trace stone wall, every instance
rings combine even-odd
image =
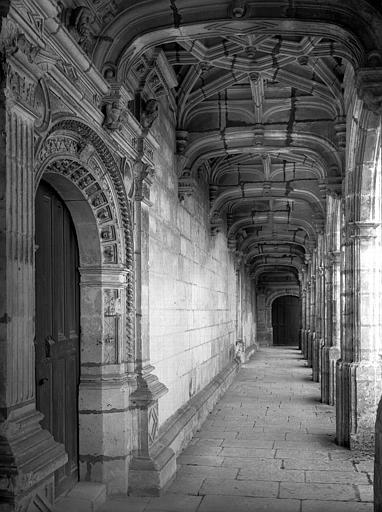
[[[170,390],[159,402],[159,422],[163,422],[211,381],[228,363],[234,354],[236,310],[236,279],[233,255],[228,250],[226,237],[223,232],[211,237],[208,219],[208,187],[203,186],[204,176],[199,176],[200,186],[191,197],[187,197],[182,204],[178,198],[174,155],[175,136],[171,121],[166,115],[166,106],[162,104],[160,117],[153,133],[161,147],[157,153],[156,172],[151,191],[150,226],[150,276],[149,293],[150,315],[150,342],[151,362],[155,367],[155,374]],[[253,343],[253,329],[254,321],[252,317],[251,293],[242,293],[245,338],[248,343]]]

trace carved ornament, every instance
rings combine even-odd
[[[78,6],[74,8],[64,8],[61,14],[61,19],[68,30],[79,46],[83,49],[86,54],[90,55],[97,41],[101,39],[102,40],[112,41],[113,40],[109,37],[97,35],[95,30],[93,27],[95,21],[95,17],[91,10],[86,6]]]
[[[118,222],[116,216],[116,209],[112,197],[112,193],[99,164],[94,156],[95,152],[94,146],[88,142],[80,142],[64,136],[48,137],[44,143],[37,157],[37,161],[41,163],[51,160],[45,167],[45,172],[57,173],[64,176],[75,184],[79,188],[89,204],[99,227],[99,233],[104,263],[117,263],[119,259],[117,234],[119,230]]]
[[[135,192],[134,197],[135,201],[144,202],[147,206],[151,206],[152,204],[150,201],[150,189],[153,182],[153,178],[155,174],[155,171],[150,165],[139,160],[135,160],[133,167],[134,179]]]
[[[132,99],[132,95],[129,93],[124,84],[116,82],[110,82],[110,94],[104,97],[103,104],[103,109],[105,117],[104,119],[103,126],[107,129],[111,131],[121,130],[124,124],[127,123],[127,118],[128,102]]]

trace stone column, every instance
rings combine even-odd
[[[315,309],[316,303],[316,275],[312,273],[310,277],[310,322],[308,336],[308,363],[310,367],[312,367],[314,354],[313,352],[314,348],[314,342],[316,335]],[[311,272],[314,272],[315,265],[312,265]]]
[[[53,472],[68,460],[63,446],[55,442],[50,433],[39,426],[43,415],[35,410],[34,319],[35,313],[34,276],[34,124],[37,117],[35,110],[35,94],[37,80],[25,55],[17,51],[2,64],[0,90],[0,302],[0,505],[0,511],[25,510],[29,503],[35,499],[54,500]]]
[[[310,325],[310,305],[311,287],[309,267],[310,266],[308,257],[306,255],[305,259],[306,263],[306,267],[304,273],[305,291],[306,289],[305,298],[305,307],[304,318],[305,322],[304,337],[303,354],[306,360],[308,357],[308,340]]]
[[[134,166],[135,184],[135,259],[136,293],[136,389],[131,396],[131,406],[135,409],[136,417],[137,445],[134,451],[129,473],[129,493],[133,495],[158,495],[176,471],[176,459],[173,450],[156,443],[158,432],[158,401],[168,390],[153,373],[154,368],[150,363],[149,314],[149,209],[151,205],[150,198],[150,189],[154,172],[149,166],[141,161],[137,161]]]
[[[340,304],[340,252],[330,252],[327,258],[327,265],[326,300],[326,337],[325,344],[322,350],[321,392],[322,402],[331,405],[335,405],[335,398],[336,380],[335,375],[336,363],[340,356],[340,324],[339,320]]]
[[[312,377],[314,382],[319,382],[320,378],[321,356],[321,348],[323,344],[323,303],[324,271],[320,261],[321,251],[317,251],[316,276],[316,286],[315,309],[316,314],[315,329],[315,335],[313,340],[312,359]]]
[[[236,275],[236,323],[236,341],[241,341],[243,336],[242,309],[242,296],[243,268],[242,264],[243,260],[243,255],[240,251],[236,251],[234,258],[235,269]]]
[[[301,318],[300,341],[300,350],[305,357],[306,345],[306,298],[307,300],[306,282],[305,284],[306,279],[305,272],[303,272],[301,278],[300,284],[301,296]]]
[[[377,257],[376,232],[380,227],[376,223],[355,222],[350,226],[351,231],[348,249],[352,257],[352,282],[346,285],[351,286],[346,307],[352,307],[352,311],[345,309],[345,315],[353,314],[347,320],[347,327],[345,332],[353,335],[341,349],[341,359],[337,364],[337,440],[339,444],[353,448],[367,449],[374,450],[374,426],[378,401],[382,391],[381,370],[381,364],[379,358],[380,334],[380,316],[379,307],[381,272],[380,258]]]

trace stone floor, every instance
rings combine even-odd
[[[164,496],[157,498],[110,498],[99,511],[105,512],[323,512],[371,512],[373,496],[372,480],[373,460],[334,445],[335,423],[334,408],[320,403],[319,385],[312,382],[311,371],[296,348],[262,348],[252,360],[243,366],[236,380],[215,408],[188,447],[179,457],[177,478]]]

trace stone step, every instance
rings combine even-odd
[[[58,498],[54,504],[52,512],[96,512],[106,500],[106,487],[103,483],[87,482],[78,482],[78,484],[72,489]]]

